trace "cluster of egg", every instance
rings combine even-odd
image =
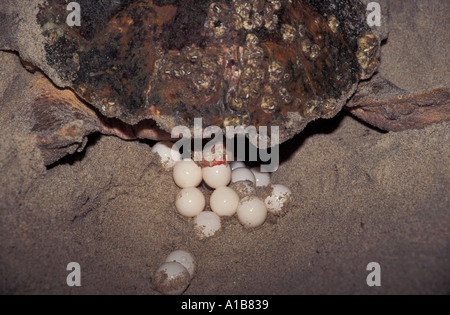
[[[283,213],[283,208],[291,196],[291,192],[289,188],[283,185],[276,184],[270,185],[270,173],[263,173],[257,168],[247,168],[244,162],[234,162],[205,167],[201,167],[195,162],[189,159],[181,160],[179,152],[172,148],[172,143],[159,143],[153,147],[153,151],[159,154],[164,165],[169,169],[173,168],[173,177],[176,184],[181,189],[177,195],[175,205],[178,212],[185,217],[194,218],[195,228],[201,238],[212,236],[221,229],[221,217],[230,217],[236,214],[240,223],[247,228],[254,228],[264,224],[269,213],[277,215]],[[209,203],[210,211],[205,211],[206,205],[206,198],[202,189],[213,190],[210,196]],[[267,187],[264,199],[257,195],[255,187]]]
[[[166,295],[180,295],[186,290],[195,274],[195,264],[194,257],[189,252],[182,250],[177,250],[168,255],[165,261],[156,271],[154,275],[153,280],[156,290]]]

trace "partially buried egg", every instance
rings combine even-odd
[[[234,161],[230,163],[230,168],[231,166],[232,171],[238,168],[245,168],[246,166],[247,165],[243,162],[239,161]]]
[[[154,279],[154,283],[158,292],[167,295],[179,295],[183,293],[187,288],[189,286],[191,277],[188,270],[181,264],[177,262],[166,262],[155,272]]]
[[[283,185],[278,184],[274,184],[273,186],[272,184],[272,191],[270,195],[266,197],[265,202],[268,211],[274,214],[280,214],[286,204],[290,199],[292,193],[290,189],[287,187]]]
[[[213,212],[209,211],[202,211],[199,215],[195,217],[194,223],[197,234],[201,239],[210,237],[216,234],[221,228],[221,221],[219,216]]]
[[[257,187],[264,187],[269,185],[270,183],[270,174],[266,172],[262,172],[260,167],[255,167],[251,169],[251,170],[255,177],[256,182],[255,185]]]
[[[240,182],[232,183],[229,187],[231,188],[237,192],[240,198],[242,198],[246,197],[250,195],[254,195],[256,191],[254,186],[252,182],[248,181],[238,181]]]
[[[232,171],[232,182],[235,183],[241,181],[249,181],[253,183],[251,184],[255,184],[256,180],[254,175],[252,171],[247,168],[238,168]]]
[[[197,188],[193,187],[189,187],[181,190],[178,194],[176,198],[175,206],[179,213],[187,217],[194,217],[201,213],[204,209],[206,204],[205,198],[202,192]]]
[[[192,279],[195,273],[195,264],[194,257],[189,252],[182,250],[176,250],[169,254],[167,258],[166,257],[166,262],[175,262],[179,263],[185,267],[188,271],[190,275],[191,279]]]
[[[181,160],[181,155],[178,149],[174,146],[172,142],[158,142],[153,146],[152,151],[153,153],[157,153],[159,155],[160,159],[161,162],[166,169],[170,169],[174,167],[177,162]]]

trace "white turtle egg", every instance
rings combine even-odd
[[[197,188],[193,187],[189,187],[181,190],[177,195],[175,204],[176,208],[181,215],[188,217],[194,217],[201,213],[204,210],[206,202],[203,193]]]
[[[256,181],[255,186],[258,187],[264,187],[269,185],[270,183],[270,174],[265,172],[261,172],[260,167],[255,167],[251,169],[255,177]]]
[[[249,181],[253,183],[253,185],[255,184],[256,180],[254,175],[252,171],[247,168],[238,168],[233,171],[232,172],[232,182],[234,183],[242,181]]]
[[[240,182],[232,183],[229,187],[235,190],[238,194],[241,199],[250,195],[254,195],[256,191],[254,185],[249,181],[238,181]]]
[[[267,208],[269,212],[276,214],[281,212],[280,211],[284,208],[283,207],[290,198],[292,193],[290,189],[287,187],[283,185],[278,184],[274,184],[273,186],[272,184],[272,193],[268,196],[266,197],[265,202]]]
[[[183,293],[187,288],[189,286],[191,277],[187,269],[181,264],[177,262],[166,262],[155,272],[154,279],[154,284],[156,285],[156,289],[163,294],[168,295],[179,295]]]
[[[194,220],[195,229],[200,238],[207,238],[212,236],[216,234],[221,228],[221,221],[219,216],[213,212],[209,211],[204,211],[197,215]]]
[[[202,168],[202,174],[204,182],[211,188],[216,188],[226,186],[230,183],[231,179],[231,173],[232,173],[230,165],[226,164],[217,165],[212,167],[206,167]]]
[[[245,168],[246,166],[247,165],[243,162],[239,161],[234,161],[230,163],[230,166],[232,171],[238,168]]]
[[[159,142],[154,145],[152,149],[152,152],[158,154],[161,162],[166,169],[170,169],[174,167],[177,162],[181,160],[181,155],[179,151],[174,145],[172,142],[164,141],[163,142]]]
[[[184,160],[176,163],[176,164],[173,170],[173,175],[175,182],[180,188],[197,187],[201,183],[202,179],[202,169],[194,161],[190,160]]]
[[[231,216],[236,213],[240,198],[236,191],[228,187],[218,187],[211,195],[210,200],[210,204],[211,210],[215,213],[220,216]]]
[[[195,273],[195,263],[194,258],[189,252],[182,250],[176,250],[169,254],[167,258],[166,257],[166,262],[175,262],[179,263],[185,267],[188,271],[190,275],[191,280],[192,279]]]
[[[238,218],[242,225],[248,228],[252,228],[257,227],[261,225],[265,222],[268,212],[265,204],[262,200],[255,196],[250,196],[243,198],[240,202],[238,206],[237,213]]]

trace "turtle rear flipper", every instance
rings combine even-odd
[[[421,129],[428,125],[446,121],[450,121],[450,88],[440,88],[432,90],[415,93],[400,89],[392,83],[388,81],[380,75],[376,75],[369,81],[361,83],[356,93],[345,107],[353,114],[364,121],[378,128],[388,131],[401,131],[409,129]]]
[[[114,135],[126,140],[141,138],[157,140],[170,140],[170,135],[159,129],[153,120],[145,120],[136,125],[129,125],[118,120],[104,117],[92,107],[81,100],[70,89],[60,89],[56,87],[45,77],[38,73],[36,78],[31,84],[31,88],[36,96],[31,103],[31,110],[34,123],[31,132],[38,142],[45,164],[49,165],[70,154],[82,151],[86,145],[89,135],[98,132],[108,135]]]
[[[61,90],[57,88],[47,79],[43,76],[39,74],[36,79],[32,82],[31,87],[35,93],[35,97],[31,104],[32,119],[34,120],[34,124],[31,129],[31,133],[37,140],[45,164],[50,165],[65,156],[83,150],[87,142],[87,136],[91,134],[102,130],[101,122],[95,111],[78,99],[76,95],[69,90]]]

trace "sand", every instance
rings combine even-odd
[[[173,249],[189,250],[196,257],[197,273],[185,294],[450,294],[450,123],[435,124],[424,129],[393,133],[380,132],[344,113],[331,120],[321,120],[309,125],[305,131],[281,146],[282,162],[280,168],[272,177],[272,182],[286,185],[293,190],[293,200],[284,217],[269,220],[260,228],[248,231],[234,218],[224,220],[222,231],[210,239],[200,240],[195,234],[192,220],[181,217],[175,210],[174,199],[178,190],[169,172],[164,170],[151,150],[152,142],[124,141],[114,137],[92,135],[85,150],[46,169],[34,139],[29,136],[30,119],[27,113],[28,85],[34,76],[23,68],[15,53],[0,52],[0,223],[0,294],[157,294],[152,284],[153,273]],[[390,38],[383,47],[381,73],[403,89],[419,90],[448,85],[448,16],[450,9],[448,1],[422,1],[402,0],[391,3]],[[382,287],[368,287],[366,265],[377,261],[382,267]],[[79,262],[82,273],[82,287],[67,287],[68,262]]]

